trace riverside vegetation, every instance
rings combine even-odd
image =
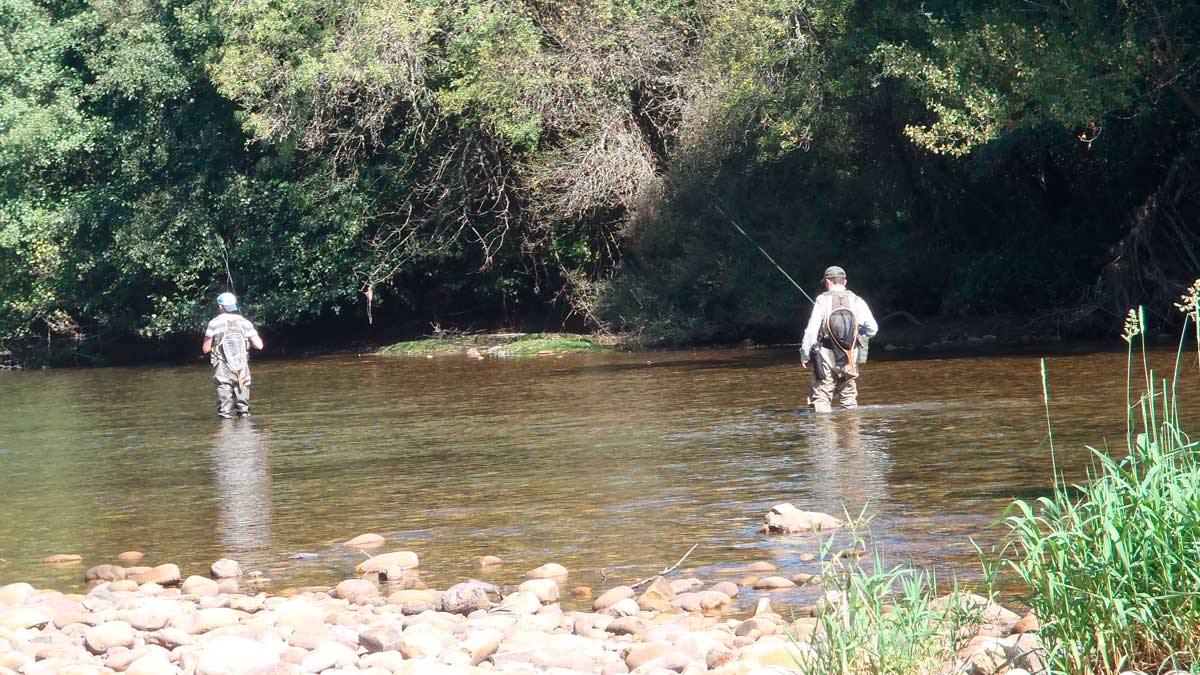
[[[281,346],[290,339],[379,340],[425,332],[431,323],[464,328],[545,327],[632,334],[652,343],[793,337],[802,302],[728,225],[736,219],[801,281],[839,261],[880,312],[952,318],[1013,312],[1084,330],[1107,330],[1136,299],[1160,322],[1196,268],[1200,135],[1199,5],[1183,0],[1073,2],[772,0],[714,2],[421,0],[0,0],[0,358],[71,362],[190,349],[230,271],[247,311]]]
[[[407,550],[371,556],[335,587],[296,589],[291,597],[247,593],[266,581],[229,560],[217,561],[207,576],[184,577],[174,564],[149,567],[94,566],[84,574],[94,585],[86,595],[66,595],[18,583],[0,587],[0,673],[199,673],[210,675],[238,672],[406,673],[637,673],[645,675],[712,672],[730,675],[968,673],[978,675],[1074,674],[1181,671],[1195,667],[1200,611],[1193,588],[1200,565],[1200,532],[1193,521],[1200,503],[1200,459],[1181,423],[1181,384],[1195,377],[1186,347],[1189,332],[1196,336],[1196,367],[1200,370],[1200,284],[1198,280],[1178,305],[1184,317],[1175,371],[1164,381],[1134,358],[1144,354],[1145,321],[1141,309],[1130,313],[1124,336],[1129,346],[1129,387],[1144,386],[1141,397],[1129,396],[1125,456],[1096,450],[1096,471],[1083,486],[1069,486],[1056,478],[1056,491],[1036,504],[1014,501],[1006,520],[1011,543],[995,556],[986,556],[978,594],[954,585],[942,592],[933,573],[887,562],[884,552],[869,548],[869,518],[841,519],[780,504],[766,515],[763,531],[796,542],[795,567],[814,566],[814,573],[786,570],[761,562],[713,572],[730,578],[707,581],[684,577],[686,557],[657,576],[607,589],[592,600],[591,589],[568,586],[569,570],[552,562],[527,572],[519,585],[501,586],[470,580],[437,592],[421,583],[419,556]],[[812,587],[816,602],[799,608],[775,608],[762,597],[748,619],[737,603],[740,587],[767,590]],[[1029,612],[1023,617],[996,604],[996,581],[1007,571],[1016,575]],[[483,573],[514,581],[498,558],[484,556],[477,561]],[[345,545],[370,549],[386,543],[380,535],[361,535]],[[78,555],[48,557],[47,564],[78,564]],[[1043,370],[1048,423],[1053,399]],[[133,551],[120,560],[141,558]]]

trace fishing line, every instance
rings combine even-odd
[[[237,293],[231,272],[229,262],[227,248],[223,239],[219,234],[214,233],[214,235],[220,244],[222,257],[227,275],[227,279],[231,293],[233,293],[236,297]]]
[[[713,205],[716,210],[765,257],[769,260],[780,273],[798,290],[799,290],[810,303],[815,304],[813,299],[775,260],[768,252],[764,249],[738,224],[736,220],[725,211],[720,204],[718,198],[710,192],[710,196],[713,198]]]

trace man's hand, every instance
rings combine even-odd
[[[808,370],[809,370],[810,366],[808,361],[802,361],[801,365],[803,369]]]

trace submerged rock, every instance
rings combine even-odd
[[[181,573],[177,565],[171,563],[168,563],[135,573],[129,569],[129,578],[140,584],[147,583],[155,583],[163,586],[167,586],[179,584],[182,580]]]
[[[103,564],[89,568],[85,573],[85,581],[89,582],[106,581],[117,581],[125,579],[126,575],[126,570],[122,567],[109,564]]]
[[[568,570],[560,564],[554,563],[548,563],[526,573],[526,577],[530,579],[557,578],[563,578],[568,576]]]
[[[383,545],[386,541],[384,537],[375,533],[366,533],[354,537],[343,544],[344,546],[358,548],[375,548]]]
[[[358,565],[356,570],[360,575],[373,572],[377,573],[393,567],[398,567],[408,569],[419,567],[419,559],[416,553],[409,551],[397,551],[371,557]]]

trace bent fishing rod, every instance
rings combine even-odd
[[[721,205],[718,197],[710,192],[710,197],[712,197],[712,204],[717,212],[721,215],[744,237],[799,291],[809,302],[815,305],[813,298],[776,262],[774,258],[753,239]]]

